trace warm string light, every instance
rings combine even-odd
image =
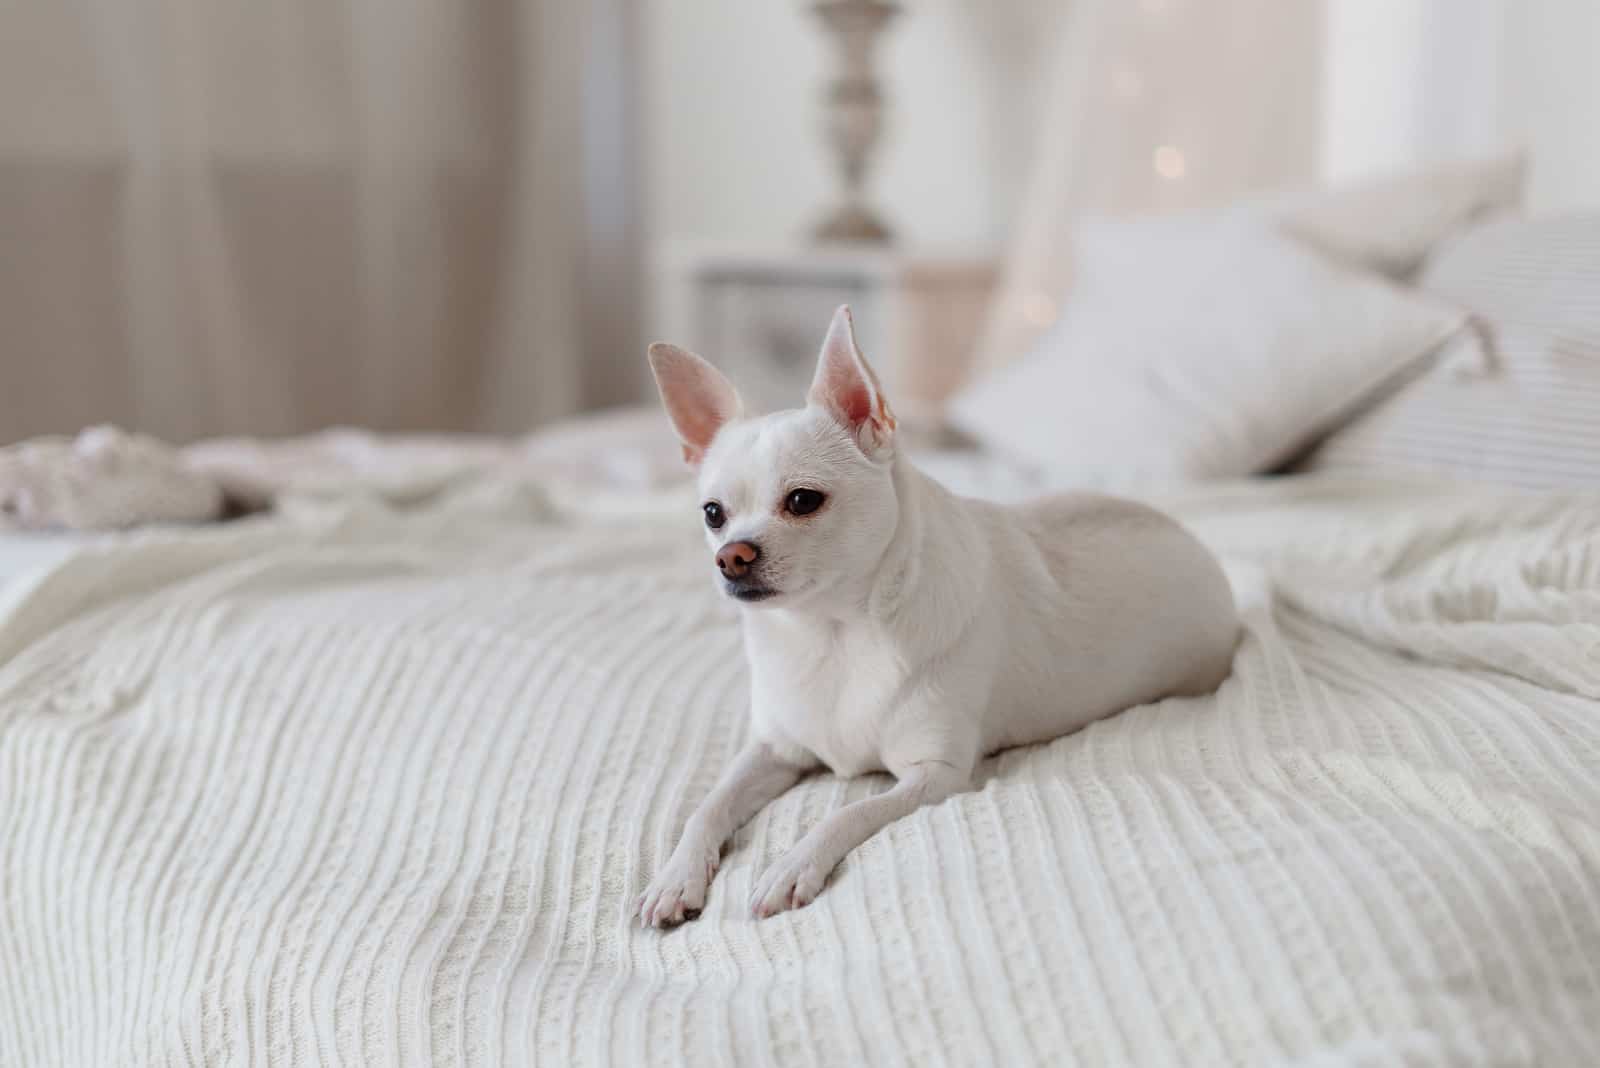
[[[1153,172],[1163,180],[1175,182],[1183,180],[1187,173],[1187,160],[1185,154],[1178,146],[1163,143],[1152,150],[1151,165]],[[1126,99],[1135,99],[1143,93],[1144,81],[1140,73],[1124,62],[1114,68],[1111,75],[1111,85],[1116,94]],[[1164,21],[1171,14],[1177,0],[1139,0],[1138,7],[1141,19],[1149,23]]]
[[[1051,326],[1057,314],[1054,301],[1047,294],[1035,291],[1024,295],[1021,304],[1021,309],[1024,320],[1030,325],[1041,328]]]
[[[1152,153],[1152,168],[1161,178],[1171,181],[1180,180],[1186,175],[1187,163],[1185,155],[1178,147],[1171,145],[1160,145]]]

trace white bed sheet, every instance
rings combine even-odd
[[[69,556],[80,547],[89,543],[91,536],[78,534],[37,534],[0,531],[0,596],[12,580],[41,572]]]
[[[1167,503],[1228,559],[1250,628],[1220,695],[1138,708],[1071,737],[988,761],[982,788],[900,821],[851,855],[813,907],[757,924],[743,910],[753,878],[829,810],[883,787],[883,780],[807,780],[738,835],[700,920],[665,935],[632,927],[628,908],[743,735],[744,679],[734,612],[712,593],[694,520],[679,491],[562,516],[536,487],[483,481],[406,511],[368,499],[307,502],[271,519],[94,540],[10,583],[0,640],[0,1064],[53,1064],[1331,1064],[1600,1063],[1600,500],[1290,479],[1172,496]]]

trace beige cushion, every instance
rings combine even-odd
[[[1478,160],[1442,164],[1425,170],[1354,183],[1329,190],[1300,193],[1261,203],[1258,208],[1276,220],[1286,232],[1341,260],[1400,278],[1411,274],[1438,243],[1488,217],[1513,211],[1521,205],[1527,170],[1525,156],[1519,152]]]

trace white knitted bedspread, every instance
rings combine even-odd
[[[711,592],[691,501],[674,518],[556,520],[538,492],[483,485],[413,512],[364,501],[308,505],[285,517],[91,542],[0,595],[0,1065],[439,1065],[1600,1064],[1600,500],[1295,482],[1189,495],[1174,508],[1230,560],[1249,623],[1234,674],[1217,697],[1138,708],[1068,738],[989,761],[982,789],[905,818],[851,855],[812,908],[755,923],[742,907],[758,873],[829,810],[886,783],[813,778],[764,812],[736,838],[701,919],[667,934],[633,928],[628,908],[743,735],[744,673],[734,614]]]

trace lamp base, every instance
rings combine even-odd
[[[816,241],[827,243],[874,244],[887,244],[892,240],[893,234],[889,227],[867,208],[858,204],[847,204],[840,207],[814,228],[813,235]]]

